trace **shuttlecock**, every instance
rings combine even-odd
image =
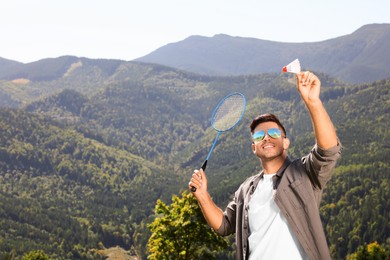
[[[282,71],[285,72],[295,73],[299,73],[301,72],[301,68],[300,63],[298,59],[296,59],[287,65],[283,67]]]

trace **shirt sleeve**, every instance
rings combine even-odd
[[[235,198],[230,202],[226,208],[226,209],[223,214],[223,220],[221,225],[218,230],[215,230],[219,235],[226,236],[235,232],[236,218],[236,212],[237,208],[236,199],[236,195]]]
[[[326,184],[330,178],[336,165],[337,160],[341,157],[342,144],[339,141],[337,145],[328,149],[323,149],[316,144],[311,151],[309,155],[303,158],[308,173],[310,178],[314,180],[314,186],[318,186],[321,190]]]

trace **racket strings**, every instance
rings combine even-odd
[[[242,116],[245,109],[245,101],[242,96],[237,94],[238,95],[233,95],[225,99],[220,105],[215,112],[214,115],[212,124],[215,129],[219,131],[224,131],[228,130],[237,124],[240,120]]]

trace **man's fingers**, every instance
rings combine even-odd
[[[199,186],[201,183],[202,178],[201,173],[197,170],[195,170],[192,175],[191,179],[189,183],[190,187],[191,185],[194,186]]]
[[[198,172],[201,179],[202,177],[202,179],[206,177],[205,174],[204,170],[202,169],[201,168],[199,172]]]
[[[309,85],[314,81],[316,76],[312,73],[309,71],[304,71],[306,72],[302,72],[301,75],[298,76],[298,80],[300,80],[300,83],[305,86]]]
[[[192,177],[200,180],[201,178],[202,180],[202,175],[200,171],[199,170],[195,170],[192,176]]]

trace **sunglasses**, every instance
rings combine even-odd
[[[274,139],[279,138],[282,136],[281,132],[282,131],[277,128],[271,128],[267,130],[267,135]],[[263,140],[264,139],[266,134],[265,131],[261,130],[257,132],[255,132],[252,136],[254,142],[258,142]]]

